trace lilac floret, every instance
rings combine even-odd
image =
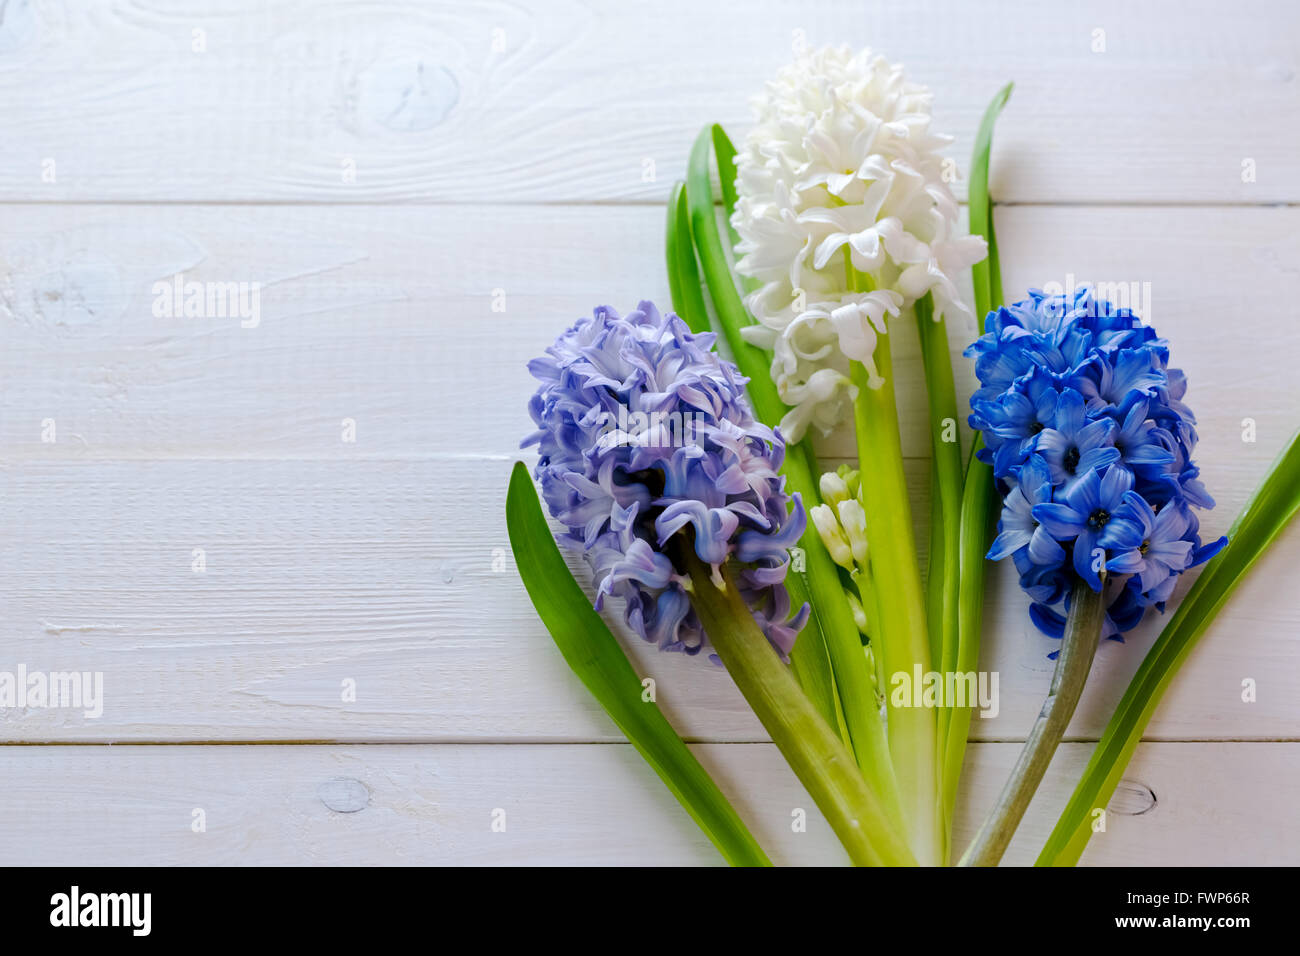
[[[805,514],[799,495],[787,496],[780,470],[785,450],[781,434],[755,421],[743,388],[747,379],[713,351],[714,334],[693,334],[681,319],[645,301],[625,317],[604,306],[569,329],[528,368],[542,384],[528,405],[537,429],[522,445],[537,445],[541,456],[535,472],[550,512],[580,546],[595,576],[598,610],[607,596],[623,599],[627,624],[661,649],[696,654],[708,639],[690,603],[682,549],[688,547],[718,575],[723,564],[735,560],[738,586],[760,627],[780,653],[787,656],[810,611],[806,605],[793,615],[784,585],[792,548],[804,531]]]

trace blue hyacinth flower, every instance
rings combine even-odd
[[[1162,610],[1182,572],[1212,557],[1227,539],[1202,544],[1195,509],[1214,507],[1193,459],[1197,438],[1194,416],[1184,400],[1188,381],[1180,369],[1168,367],[1169,345],[1131,311],[1097,299],[1086,286],[1066,297],[1031,289],[1027,299],[988,313],[984,334],[964,353],[975,360],[980,386],[971,399],[970,425],[984,434],[980,459],[991,465],[1004,502],[990,559],[1014,558],[1022,587],[1031,598],[1030,618],[1045,634],[1061,636],[1070,593],[1076,579],[1107,596],[1104,636],[1115,638],[1139,624],[1149,606]]]

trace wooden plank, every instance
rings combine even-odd
[[[0,206],[0,274],[7,288],[0,334],[0,457],[12,460],[159,458],[337,458],[515,454],[529,423],[523,408],[535,384],[524,368],[566,325],[601,302],[627,311],[642,297],[668,304],[660,209],[619,207],[332,208],[155,206],[100,208]],[[1300,381],[1292,374],[1300,331],[1277,316],[1291,294],[1300,246],[1300,208],[1016,207],[999,210],[998,223],[1008,294],[1054,282],[1135,283],[1188,377],[1207,462],[1259,475],[1294,428]],[[153,286],[180,271],[187,281],[261,283],[257,327],[243,329],[239,317],[155,317]],[[925,398],[914,331],[903,325],[896,364],[905,455],[927,457]],[[975,323],[955,320],[950,330],[961,396],[974,388],[972,365],[958,354],[976,335]],[[856,453],[847,430],[819,446],[831,457]],[[1209,484],[1230,503],[1234,486],[1207,468]],[[1241,424],[1254,419],[1258,442],[1243,445]],[[44,420],[56,422],[57,443],[42,442]],[[342,443],[344,418],[355,421],[355,444]],[[1250,277],[1239,281],[1195,281],[1208,276]]]
[[[0,498],[7,506],[0,565],[0,669],[102,671],[105,683],[105,713],[95,720],[66,709],[0,710],[4,739],[23,740],[618,740],[617,732],[566,668],[527,600],[510,558],[502,505],[510,460],[430,459],[407,461],[293,460],[24,461],[0,468]],[[1295,737],[1294,701],[1300,693],[1296,634],[1300,613],[1286,584],[1300,555],[1300,533],[1294,528],[1261,563],[1189,660],[1149,730],[1152,736],[1181,738]],[[1033,631],[1011,567],[991,567],[982,667],[1000,672],[998,716],[975,721],[972,733],[983,740],[1023,738],[1048,686],[1054,642]],[[662,654],[618,628],[641,673],[656,680],[659,699],[683,734],[702,741],[767,739],[725,673],[702,659]],[[1071,734],[1094,739],[1162,622],[1155,614],[1125,645],[1105,644]],[[1232,510],[1227,506],[1206,518],[1210,533],[1225,529]],[[1242,703],[1241,680],[1257,680],[1258,702]],[[913,469],[913,491],[923,493],[923,461]],[[341,699],[345,680],[356,681],[356,702]],[[194,572],[194,549],[204,549],[205,572]]]
[[[739,15],[729,7],[676,0],[646,5],[543,0],[488,6],[401,0],[378,8],[353,1],[305,9],[293,0],[231,6],[166,0],[143,7],[17,4],[0,26],[0,96],[7,105],[0,199],[27,201],[557,201],[626,200],[661,202],[683,170],[690,142],[703,123],[721,120],[738,136],[749,126],[748,99],[802,44],[871,44],[936,91],[936,126],[958,138],[950,153],[964,169],[984,105],[1007,80],[1017,81],[1016,97],[999,125],[994,158],[994,195],[1011,202],[1198,201],[1265,203],[1300,200],[1300,110],[1295,71],[1300,40],[1294,5],[1278,0],[1253,4],[1249,15],[1228,16],[1211,0],[1053,5],[837,0],[813,3],[761,0]],[[1254,182],[1242,182],[1246,162],[1253,163]]]
[[[146,747],[5,747],[8,776],[6,811],[0,818],[0,854],[10,862],[49,865],[433,865],[713,865],[722,860],[637,755],[627,745]],[[1144,744],[1109,809],[1106,832],[1095,836],[1082,861],[1085,865],[1295,864],[1300,861],[1300,828],[1287,796],[1300,780],[1300,744]],[[825,865],[847,862],[831,831],[771,744],[698,745],[693,748],[778,864]],[[1087,757],[1087,745],[1064,745],[1005,860],[1012,864],[1031,863]],[[976,744],[956,829],[956,843],[962,846],[1015,758],[1015,744]],[[793,832],[795,811],[807,811],[806,832]],[[494,812],[506,829],[493,831]]]

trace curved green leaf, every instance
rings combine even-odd
[[[967,463],[960,508],[956,566],[958,581],[956,612],[956,654],[951,656],[945,643],[943,669],[964,673],[973,672],[978,666],[984,591],[985,556],[992,537],[991,531],[999,508],[990,467],[975,457],[983,439],[977,432]],[[973,151],[968,197],[971,234],[985,237],[988,247],[987,257],[973,267],[976,317],[981,331],[986,314],[1003,301],[1004,296],[988,183],[989,161],[994,126],[1015,85],[1009,82],[992,100],[981,121]],[[971,717],[970,707],[941,711],[942,785],[945,827],[951,828],[959,779],[963,766]]]
[[[515,560],[529,597],[567,663],[731,865],[768,866],[770,861],[711,778],[678,736],[654,702],[643,700],[643,685],[620,646],[566,566],[547,523],[527,467],[519,461],[512,471],[506,505],[507,526]]]
[[[739,370],[748,377],[747,394],[759,420],[774,427],[784,416],[786,409],[770,376],[770,356],[763,350],[744,341],[740,330],[752,323],[732,275],[719,227],[710,177],[712,145],[721,128],[715,125],[705,127],[697,137],[689,158],[686,190],[692,233],[704,278],[717,316],[718,330]]]
[[[988,191],[988,176],[993,129],[997,118],[1009,99],[1014,87],[1014,83],[1008,83],[994,97],[987,108],[977,134],[973,154],[968,195],[969,234],[985,236],[989,246],[989,256],[972,268],[976,313],[981,329],[987,312],[1001,303],[1003,293],[993,227],[992,203]]]
[[[666,235],[666,249],[667,267],[673,311],[684,320],[693,333],[699,334],[710,331],[710,323],[702,289],[691,235],[685,183],[676,182],[669,201]]]

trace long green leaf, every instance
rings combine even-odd
[[[959,581],[957,618],[958,654],[953,670],[958,673],[975,673],[978,664],[984,597],[984,580],[987,553],[992,537],[992,529],[997,508],[992,469],[974,456],[983,443],[977,432],[966,474],[961,511],[958,575]],[[948,727],[941,743],[944,749],[942,779],[944,820],[950,842],[955,803],[972,717],[972,708],[968,706],[948,710]]]
[[[1091,837],[1095,811],[1105,809],[1166,689],[1188,655],[1244,577],[1300,509],[1300,431],[1290,441],[1229,531],[1229,545],[1206,566],[1145,658],[1112,717],[1076,789],[1037,860],[1036,865],[1067,866],[1076,864]]]
[[[1009,83],[994,96],[987,108],[976,136],[968,192],[969,230],[970,234],[984,236],[989,243],[989,256],[972,269],[977,320],[982,328],[987,312],[1001,303],[1002,293],[1001,278],[993,230],[992,204],[988,190],[988,176],[993,129],[997,118],[1010,97],[1015,84]]]
[[[522,461],[512,471],[506,507],[508,531],[515,560],[530,599],[570,667],[731,865],[765,866],[771,863],[711,778],[682,741],[654,702],[643,699],[644,686],[621,648],[565,565],[542,511],[535,487]]]
[[[931,479],[931,532],[926,584],[926,614],[929,631],[932,667],[945,674],[955,672],[959,649],[959,615],[961,514],[965,467],[957,425],[956,391],[946,321],[933,319],[933,300],[928,294],[915,304],[926,386],[932,456]],[[946,739],[954,710],[949,707],[938,710],[936,732],[940,793],[944,786]],[[945,817],[944,828],[945,854],[948,828]]]
[[[735,284],[719,232],[709,173],[711,149],[720,139],[734,157],[734,149],[719,125],[703,128],[693,146],[689,160],[686,192],[690,213],[691,231],[716,318],[715,327],[737,367],[749,380],[746,391],[758,420],[775,427],[787,408],[781,401],[769,374],[767,353],[743,340],[739,331],[751,321]],[[822,631],[829,624],[822,619],[820,602],[813,600],[813,615],[791,654],[791,665],[803,689],[832,726],[838,726],[840,711],[830,659]],[[785,469],[789,491],[801,493],[806,509],[818,502],[806,472],[811,472],[798,448],[788,448]],[[810,566],[801,576],[790,575],[791,598],[813,599],[814,579],[821,572]],[[801,542],[813,565],[821,565],[814,555],[820,544],[811,526]],[[723,174],[720,179],[725,183],[730,178]]]
[[[668,206],[668,216],[666,234],[666,251],[667,269],[674,312],[685,321],[690,330],[698,334],[710,331],[710,324],[697,265],[691,231],[685,184],[679,182],[674,185]]]
[[[998,508],[991,468],[975,456],[983,440],[976,434],[966,469],[960,513],[955,661],[946,654],[943,664],[961,674],[977,669],[981,634],[984,587],[985,558]],[[996,94],[985,111],[975,141],[968,192],[969,232],[987,239],[988,256],[973,268],[976,318],[981,330],[987,313],[1003,302],[1004,295],[988,180],[991,146],[995,123],[1015,86],[1010,82]],[[941,777],[944,822],[950,836],[958,784],[963,766],[971,717],[971,707],[941,711],[940,745],[943,749]]]
[[[786,410],[769,373],[770,358],[764,350],[745,341],[740,330],[751,323],[730,269],[718,224],[709,170],[715,133],[721,127],[705,126],[695,141],[689,159],[686,189],[692,233],[701,267],[718,322],[718,329],[734,362],[748,378],[747,394],[759,420],[770,425],[778,424]]]
[[[810,624],[795,643],[791,668],[822,714],[842,712],[851,747],[869,782],[879,790],[885,803],[899,818],[902,814],[883,724],[876,705],[874,684],[848,600],[839,581],[838,571],[811,522],[800,542],[806,560],[806,582],[812,601],[816,629]],[[765,351],[744,341],[740,330],[751,323],[731,272],[718,225],[709,173],[714,144],[722,143],[722,152],[734,156],[734,150],[721,127],[715,124],[702,129],[693,146],[688,166],[687,193],[693,236],[720,333],[740,371],[750,379],[746,388],[758,419],[775,427],[786,411],[769,373],[770,358]],[[819,502],[819,493],[814,460],[804,443],[788,448],[784,468],[788,491],[800,494],[807,508]],[[834,682],[827,699],[823,683],[803,684],[804,674],[821,674],[828,668]]]
[[[724,220],[731,249],[734,250],[740,244],[740,238],[733,224],[733,218],[739,198],[736,173],[736,150],[728,135],[720,125],[714,124],[712,128],[712,144],[721,188]],[[758,287],[759,283],[755,278],[736,276],[736,280],[745,292],[749,292]]]

